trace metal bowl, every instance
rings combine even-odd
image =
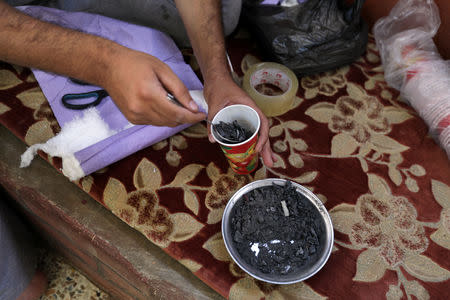
[[[265,274],[242,259],[234,246],[234,242],[231,233],[231,212],[235,204],[241,199],[243,195],[252,190],[260,187],[269,186],[273,184],[282,185],[286,184],[288,180],[275,178],[269,178],[252,182],[239,189],[230,199],[224,211],[222,222],[222,232],[223,238],[227,251],[235,262],[247,273],[251,276],[259,280],[274,284],[290,284],[299,282],[305,280],[318,272],[324,265],[330,256],[334,240],[333,228],[331,219],[326,209],[318,197],[305,187],[297,183],[291,181],[292,186],[301,194],[313,204],[321,216],[325,226],[325,231],[321,238],[320,243],[322,248],[316,259],[311,261],[296,272],[284,275]]]

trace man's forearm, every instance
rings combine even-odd
[[[73,77],[99,85],[103,84],[105,74],[109,68],[108,62],[114,53],[120,50],[120,46],[105,39],[61,27],[35,19],[22,13],[0,1],[0,59],[11,63],[45,70]]]
[[[186,28],[195,54],[200,66],[204,80],[204,92],[205,98],[208,103],[208,118],[211,120],[218,111],[226,106],[236,104],[241,104],[249,106],[256,110],[261,120],[259,134],[258,142],[255,148],[262,156],[265,164],[269,167],[273,166],[275,157],[271,149],[268,137],[269,129],[268,120],[254,102],[232,79],[230,70],[228,69],[221,15],[221,1],[217,0],[175,0],[177,6]],[[214,142],[211,133],[211,126],[208,124],[209,137],[210,141]]]
[[[205,81],[219,79],[224,76],[229,76],[229,71],[225,51],[225,46],[221,16],[221,1],[217,0],[192,0],[188,1],[184,0],[175,0],[177,6],[186,28],[195,54],[198,61]]]

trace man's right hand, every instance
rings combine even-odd
[[[153,56],[126,48],[123,48],[111,59],[110,74],[104,78],[105,82],[103,86],[108,92],[118,107],[130,122],[134,124],[149,124],[161,126],[169,126],[173,127],[186,123],[196,123],[206,118],[205,114],[198,111],[198,107],[191,97],[186,87],[169,66]],[[167,99],[168,91],[185,107],[180,107]]]
[[[162,126],[175,126],[185,123],[194,123],[206,118],[205,114],[198,112],[198,107],[194,105],[186,87],[167,65],[153,56],[124,47],[110,40],[76,31],[38,20],[22,13],[0,0],[0,60],[23,66],[31,67],[52,72],[74,78],[100,86],[107,90],[114,102],[130,122],[136,124],[148,124]],[[171,93],[183,104],[184,108],[172,103],[167,100],[167,92]]]

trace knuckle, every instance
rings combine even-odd
[[[172,72],[172,69],[165,63],[159,60],[158,66],[161,71],[170,72]]]
[[[166,64],[159,61],[158,63],[154,65],[154,71],[158,74],[163,74],[169,72],[171,70]]]
[[[173,127],[177,127],[176,126],[180,125],[176,120],[172,119],[164,119],[163,121],[162,119],[161,126]]]
[[[138,117],[135,115],[127,115],[127,120],[131,123],[135,125],[142,125],[142,120]]]
[[[135,101],[132,101],[128,103],[127,107],[129,116],[133,118],[136,118],[141,112],[142,106],[139,102]]]
[[[183,124],[188,122],[188,118],[187,117],[184,113],[178,112],[174,115],[173,121],[174,123],[179,124]]]
[[[137,91],[137,95],[138,99],[147,99],[152,97],[152,90],[146,86],[140,86]]]
[[[177,113],[174,115],[173,122],[176,123],[183,123],[185,119],[183,115],[181,113]]]
[[[183,84],[179,84],[175,86],[174,86],[172,90],[175,94],[181,96],[185,97],[188,96],[188,91],[187,86],[186,88]]]
[[[146,124],[146,118],[142,116],[144,115],[142,110],[143,106],[138,103],[136,103],[132,102],[134,103],[129,103],[127,107],[127,111],[124,114],[128,121],[133,124],[138,125],[142,125]]]
[[[201,121],[203,118],[195,116],[193,116],[191,117],[185,118],[184,123],[193,124]]]

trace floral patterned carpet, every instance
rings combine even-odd
[[[450,164],[445,153],[428,134],[426,125],[411,108],[399,99],[398,93],[386,85],[378,52],[371,36],[366,54],[350,66],[313,76],[299,78],[300,86],[294,107],[282,116],[270,118],[270,139],[279,160],[272,169],[261,164],[256,172],[248,176],[237,175],[232,172],[218,146],[208,142],[205,124],[197,124],[184,131],[76,182],[78,186],[125,222],[162,248],[218,292],[229,299],[437,299],[450,299]],[[335,232],[335,243],[330,259],[320,272],[304,282],[281,286],[260,282],[246,275],[227,255],[220,231],[221,216],[227,201],[234,192],[248,182],[269,177],[288,178],[306,186],[319,196],[331,214]],[[29,69],[0,62],[0,122],[29,145],[45,141],[57,134],[60,129],[43,94]],[[258,58],[258,50],[244,33],[230,41],[229,54],[239,76]],[[56,168],[60,168],[60,160],[41,153]]]

